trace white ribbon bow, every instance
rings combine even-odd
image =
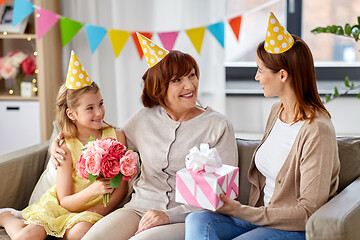
[[[186,168],[191,170],[195,172],[201,171],[205,171],[206,172],[211,173],[215,172],[215,168],[218,168],[222,166],[222,161],[216,149],[217,148],[213,148],[209,149],[209,145],[206,143],[202,143],[200,146],[200,151],[195,145],[194,147],[190,149],[189,153],[186,157]]]

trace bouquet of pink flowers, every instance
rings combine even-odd
[[[29,55],[19,50],[16,50],[1,58],[0,59],[0,77],[6,79],[14,78],[18,75],[24,74],[31,75],[35,73],[36,68],[35,59],[34,55],[29,56]]]
[[[98,140],[94,140],[91,136],[85,146],[82,154],[77,162],[77,171],[78,175],[90,180],[91,183],[98,178],[102,177],[110,179],[110,184],[112,188],[117,188],[122,180],[127,181],[133,177],[136,173],[136,166],[137,162],[135,154],[131,149],[126,149],[126,146],[123,145],[115,139],[109,138]],[[106,207],[110,200],[110,194],[105,194],[103,197],[103,205]]]

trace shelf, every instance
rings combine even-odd
[[[40,99],[37,96],[33,97],[24,97],[18,96],[4,95],[0,95],[0,100],[18,101],[37,101]]]
[[[32,39],[36,39],[36,34],[28,34],[24,33],[26,34],[9,33],[5,35],[2,32],[0,35],[0,39],[26,39],[30,38]]]

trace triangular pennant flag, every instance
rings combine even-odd
[[[61,16],[60,19],[61,34],[62,42],[62,46],[64,46],[68,44],[71,40],[83,26],[84,24],[70,19],[63,16]]]
[[[224,49],[224,24],[223,22],[220,22],[210,25],[207,27],[209,30],[214,36]]]
[[[242,16],[238,16],[238,17],[233,18],[229,20],[229,23],[237,39],[238,40],[239,40],[240,26],[241,26]]]
[[[91,53],[95,53],[94,52],[97,48],[105,36],[107,32],[107,31],[105,28],[93,25],[86,24],[85,27],[91,50]]]
[[[133,32],[131,35],[133,39],[135,45],[137,49],[138,53],[140,57],[141,60],[143,57],[143,51],[141,46],[138,40],[138,38],[136,32]],[[149,32],[137,32],[144,36],[148,38],[149,39],[151,39],[153,34]]]
[[[40,7],[35,10],[36,12],[36,17],[37,33],[37,37],[40,38],[46,33],[47,33],[54,24],[59,20],[60,16],[57,14],[46,9]]]
[[[108,31],[108,32],[116,58],[118,57],[122,49],[126,43],[130,35],[130,33],[126,31],[116,30],[112,29]]]
[[[171,51],[173,48],[175,42],[178,35],[178,32],[161,32],[163,33],[158,33],[160,39],[165,49],[168,49],[166,50]]]
[[[187,34],[194,46],[198,53],[200,54],[201,49],[206,27],[198,27],[200,28],[195,28],[187,30],[186,31]]]
[[[9,0],[0,0],[0,6],[8,1]]]
[[[34,4],[26,0],[16,0],[14,4],[12,26],[16,26],[17,25],[24,19],[28,16],[34,11],[34,7],[33,6]]]

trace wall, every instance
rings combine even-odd
[[[237,137],[246,138],[260,139],[262,136],[270,109],[272,104],[277,101],[277,98],[266,98],[261,95],[231,95],[226,97],[226,107],[227,115],[233,124]],[[353,96],[344,96],[329,102],[325,105],[329,112],[330,112],[337,136],[360,136],[360,100]]]

